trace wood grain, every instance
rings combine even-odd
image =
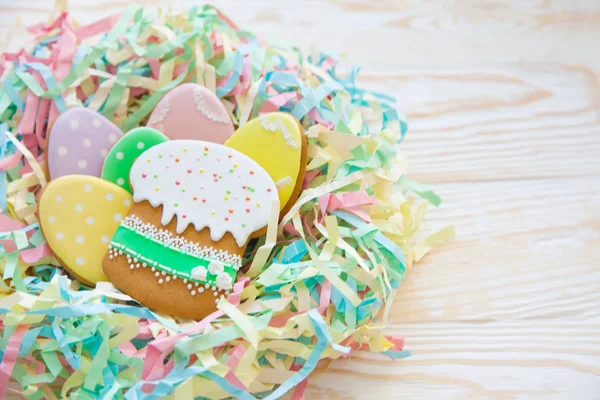
[[[220,0],[213,2],[239,24],[261,34],[266,40],[291,42],[306,50],[312,45],[345,53],[348,62],[362,64],[361,84],[398,97],[398,108],[408,115],[410,130],[402,147],[409,160],[411,177],[430,184],[445,200],[441,207],[430,212],[427,228],[430,232],[453,223],[459,238],[433,251],[408,275],[391,310],[388,334],[403,335],[414,356],[396,362],[363,352],[333,363],[327,371],[311,378],[305,399],[420,398],[532,399],[600,399],[600,178],[600,57],[597,50],[600,34],[600,2],[593,0],[489,0],[415,1],[314,0],[293,2]],[[23,25],[43,21],[53,9],[53,1],[31,0],[16,3],[0,2],[0,36],[14,50],[22,41]],[[72,14],[83,23],[119,12],[130,2],[123,0],[71,1]],[[170,2],[155,0],[140,3],[182,10],[198,2],[190,0]],[[15,29],[16,16],[22,21]]]

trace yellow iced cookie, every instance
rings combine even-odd
[[[131,194],[117,185],[95,177],[82,175],[67,175],[52,181],[44,190],[39,201],[39,217],[41,229],[50,248],[66,269],[82,282],[89,285],[94,285],[98,282],[107,280],[101,268],[103,259],[113,235],[122,219],[127,213],[132,202]]]
[[[283,215],[295,201],[300,193],[306,167],[306,140],[302,128],[296,119],[288,113],[277,112],[263,115],[247,123],[237,130],[224,144],[252,158],[267,171],[277,186],[281,209],[284,210]]]

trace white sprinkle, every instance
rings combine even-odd
[[[57,232],[56,235],[56,239],[59,240],[63,240],[64,238],[64,233],[62,232]]]
[[[170,282],[171,279],[170,276],[167,276],[165,279],[166,282]]]
[[[105,244],[109,242],[109,236],[107,235],[103,235],[101,238],[102,243],[106,243]]]
[[[95,221],[96,220],[92,217],[88,217],[87,219],[86,217],[86,223],[89,225],[93,225]]]
[[[75,207],[75,211],[78,212],[82,212],[83,210],[83,205],[81,204],[76,204]]]
[[[110,142],[113,143],[117,140],[117,136],[114,134],[110,134],[108,137]]]
[[[126,199],[125,201],[124,199],[124,206],[129,207],[131,204],[130,200]]]
[[[116,154],[116,158],[119,160],[121,160],[125,157],[124,156],[123,152],[118,152]]]
[[[190,295],[191,294],[193,296],[197,295],[196,294],[196,291],[191,291]]]
[[[162,278],[158,280],[158,283],[159,285],[163,283],[164,282]]]
[[[62,196],[58,195],[55,197],[55,201],[58,202],[62,202]]]
[[[107,156],[108,152],[109,151],[105,148],[101,148],[100,151],[101,156],[104,158]]]
[[[90,148],[92,143],[90,139],[84,139],[83,142],[83,146],[87,148]]]
[[[122,215],[120,213],[116,213],[113,215],[113,219],[118,222],[122,219]]]
[[[80,244],[84,243],[85,239],[83,235],[78,235],[76,238],[76,242]]]
[[[146,146],[145,145],[143,142],[138,142],[137,144],[137,148],[141,150],[142,149]]]
[[[83,257],[77,257],[76,260],[77,265],[83,265],[85,261]]]
[[[79,127],[79,122],[76,120],[70,120],[69,123],[70,128],[73,130],[77,130]]]
[[[101,123],[100,119],[94,119],[92,120],[92,124],[95,128],[99,128],[101,124]]]
[[[117,184],[122,186],[122,184],[123,186],[125,182],[124,178],[121,177],[117,179]]]
[[[53,216],[49,216],[48,218],[48,222],[50,223],[54,223],[56,220],[57,219]]]
[[[58,153],[60,156],[64,156],[68,153],[68,149],[64,146],[60,146],[58,149]]]
[[[105,196],[105,199],[109,201],[112,201],[114,197],[115,196],[111,193],[107,193]]]
[[[156,275],[154,276],[158,278],[160,276],[159,272],[157,272],[153,275]]]
[[[87,166],[87,161],[82,159],[78,161],[78,165],[80,169],[85,169]]]

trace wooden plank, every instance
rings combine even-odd
[[[600,180],[596,178],[572,178],[561,180],[557,179],[503,182],[451,183],[434,185],[445,200],[441,207],[430,211],[425,230],[436,230],[453,223],[457,232],[457,239],[435,250],[411,271],[397,295],[389,317],[393,322],[475,320],[558,317],[587,319],[600,316],[600,253],[596,250],[600,240],[600,208],[597,203],[600,193]]]
[[[516,67],[507,66],[493,69],[441,70],[432,71],[367,74],[362,79],[369,86],[394,95],[399,99],[399,108],[408,114],[409,131],[405,141],[400,148],[408,158],[411,167],[408,172],[415,179],[426,182],[469,181],[566,177],[573,176],[595,176],[600,169],[600,139],[600,85],[597,75],[585,68],[565,65],[520,65]]]
[[[337,360],[330,365],[326,373],[319,373],[310,378],[305,398],[313,400],[326,399],[358,399],[362,398],[385,399],[415,398],[422,399],[490,399],[539,398],[592,399],[600,386],[600,324],[552,319],[540,320],[456,322],[435,322],[407,324],[393,324],[387,333],[406,336],[406,344],[413,356],[400,360],[390,360],[382,356],[359,352],[347,360]]]

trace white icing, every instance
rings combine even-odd
[[[197,280],[206,281],[207,277],[207,271],[205,267],[201,266],[194,268],[191,272],[191,276],[192,278]]]
[[[133,198],[135,202],[147,201],[154,207],[163,206],[161,223],[166,226],[175,215],[177,219],[176,231],[180,234],[191,224],[199,231],[208,227],[212,241],[219,241],[226,232],[232,233],[239,247],[244,246],[251,234],[267,225],[271,206],[279,197],[274,183],[267,172],[257,163],[247,156],[233,149],[212,143],[195,140],[176,140],[162,143],[149,149],[134,162],[130,174],[130,181],[134,193]]]
[[[194,100],[197,110],[201,113],[207,118],[215,122],[223,124],[230,124],[230,119],[223,107],[211,108],[209,103],[205,99],[203,90],[201,88],[196,86],[193,90],[193,96]]]
[[[232,288],[232,280],[230,276],[224,273],[218,275],[215,281],[216,286],[220,289],[223,290],[228,290]]]
[[[148,124],[154,127],[162,133],[164,129],[163,123],[167,116],[170,110],[170,102],[168,97],[164,97],[161,103],[161,107],[156,114],[154,112]]]
[[[220,261],[216,260],[212,260],[209,265],[208,269],[211,274],[216,275],[223,273],[224,269],[223,265]]]
[[[275,184],[278,189],[279,190],[286,186],[290,185],[293,182],[291,177],[290,176],[286,176],[286,177],[279,179]]]
[[[264,129],[268,131],[273,132],[281,131],[287,145],[297,150],[300,146],[296,141],[292,133],[288,130],[286,125],[279,119],[273,119],[269,118],[269,114],[262,114],[259,118],[261,125]]]

